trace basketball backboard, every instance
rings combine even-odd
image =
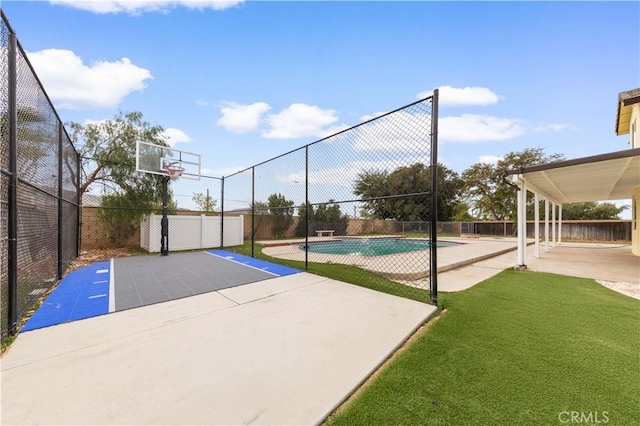
[[[138,141],[136,145],[136,171],[166,176],[171,176],[167,169],[172,167],[183,168],[184,170],[180,176],[182,178],[194,180],[200,180],[201,172],[201,159],[200,155],[176,149],[171,147],[158,145],[142,141]]]

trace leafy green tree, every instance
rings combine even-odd
[[[318,205],[314,213],[310,228],[310,234],[314,233],[318,230],[325,229],[330,229],[335,231],[335,235],[346,235],[347,228],[349,219],[347,214],[343,214],[339,205],[330,199],[328,204],[322,204]]]
[[[162,133],[163,129],[159,126],[152,126],[142,118],[142,112],[118,112],[113,119],[99,122],[82,124],[73,122],[68,124],[71,131],[70,136],[81,158],[81,166],[82,180],[80,189],[81,195],[100,184],[103,192],[102,207],[107,207],[99,214],[104,223],[117,225],[121,228],[116,230],[111,226],[107,226],[110,240],[127,239],[136,228],[141,218],[151,213],[153,209],[161,208],[162,200],[162,176],[135,172],[136,140],[167,146]],[[170,204],[174,202],[169,192]]]
[[[255,203],[249,205],[250,209],[248,213],[249,220],[255,220],[252,226],[253,232],[252,238],[256,238],[261,229],[266,223],[270,223],[269,220],[269,207],[268,203],[260,201],[256,201]],[[253,213],[255,216],[252,215],[252,211]]]
[[[17,106],[17,121],[16,126],[18,143],[17,148],[17,171],[19,178],[34,184],[45,187],[49,187],[54,184],[50,178],[52,165],[56,165],[58,161],[57,154],[58,129],[50,123],[45,115],[32,106],[21,105]],[[9,129],[9,117],[6,112],[0,116],[0,139],[4,147],[8,147]],[[75,173],[75,164],[71,169],[71,174]],[[68,156],[63,156],[64,160],[68,160]]]
[[[613,220],[620,219],[620,214],[630,207],[625,205],[618,207],[615,204],[607,202],[603,203],[589,202],[584,202],[582,203],[573,203],[563,204],[562,207],[563,220]]]
[[[272,220],[272,231],[275,237],[280,237],[284,235],[293,222],[294,202],[285,198],[285,196],[279,193],[269,195],[268,201],[269,213]]]
[[[256,203],[250,204],[250,213],[253,209],[254,210],[256,215],[267,215],[269,212],[269,204],[265,202],[259,201],[254,202]]]
[[[482,220],[509,220],[515,217],[516,207],[515,189],[511,186],[504,182],[506,172],[516,168],[543,164],[560,161],[565,158],[559,154],[545,154],[543,148],[528,148],[523,151],[511,152],[507,154],[495,164],[481,163],[475,163],[462,173],[463,189],[463,197],[470,206],[474,216]]]
[[[379,197],[402,195],[409,195],[405,197],[364,201],[364,215],[381,219],[391,219],[405,221],[427,221],[432,217],[431,208],[431,200],[429,195],[410,195],[430,191],[431,185],[431,168],[419,162],[410,166],[399,168],[390,173],[377,171],[366,171],[358,175],[354,187],[354,194],[364,200]],[[438,163],[437,182],[438,206],[438,220],[447,221],[453,218],[463,183],[457,173]]]
[[[192,199],[198,206],[202,212],[211,213],[213,212],[216,206],[217,202],[209,193],[208,188],[205,196],[203,193],[194,193]]]
[[[346,235],[349,218],[347,214],[343,214],[340,208],[339,204],[335,203],[333,199],[326,204],[320,204],[314,209],[313,205],[308,205],[304,204],[298,207],[298,211],[299,219],[295,231],[296,236],[306,236],[306,212],[308,207],[309,212],[308,216],[309,224],[309,235],[315,235],[316,230],[327,229],[335,230],[335,235]]]
[[[296,225],[295,231],[295,235],[301,237],[306,235],[307,219],[307,209],[308,211],[308,219],[310,223],[313,219],[314,211],[313,205],[304,203],[304,204],[298,207],[298,221]],[[311,233],[312,229],[309,229],[310,234]]]
[[[389,173],[385,171],[365,171],[358,174],[354,187],[354,194],[364,199],[369,199],[391,195],[389,186],[388,188]],[[361,213],[363,216],[371,218],[384,218],[388,217],[386,200],[372,200],[364,202]]]
[[[469,213],[470,207],[466,202],[460,202],[455,205],[454,210],[454,215],[451,221],[462,222],[466,222],[473,221],[476,219]]]

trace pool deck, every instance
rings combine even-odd
[[[427,251],[416,251],[411,252],[371,257],[356,255],[344,255],[308,253],[310,262],[327,263],[337,263],[360,267],[393,280],[413,281],[428,277],[430,273]],[[454,242],[460,245],[438,248],[438,272],[443,272],[457,268],[517,250],[517,240],[513,238],[483,237],[477,238],[462,238],[448,237],[439,239],[440,242]],[[304,243],[304,239],[291,239],[293,240],[260,241],[256,243],[264,246],[263,253],[269,256],[283,259],[305,261],[305,251],[300,249],[297,245]],[[311,237],[308,242],[333,241],[342,239],[345,237]],[[391,235],[387,237],[398,237]]]

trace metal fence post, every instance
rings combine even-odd
[[[81,158],[76,151],[76,199],[77,203],[76,230],[77,233],[76,238],[76,258],[80,255],[82,236],[82,202],[81,181],[81,173],[82,169],[81,164]]]
[[[221,209],[220,230],[220,248],[224,248],[224,181],[225,183],[224,176],[221,179]]]
[[[305,270],[308,270],[308,260],[309,238],[309,207],[310,209],[309,200],[309,196],[308,192],[309,186],[309,178],[308,180],[309,173],[309,164],[308,157],[309,153],[307,144],[305,147],[305,205],[306,203],[305,212]]]
[[[9,165],[8,224],[8,309],[7,309],[9,333],[14,336],[17,332],[18,316],[17,302],[18,292],[18,266],[17,257],[18,253],[17,246],[18,229],[17,176],[17,117],[17,39],[12,30],[9,31],[8,62],[8,113],[9,135]]]
[[[432,100],[431,142],[431,163],[432,167],[431,172],[431,208],[432,212],[431,219],[431,233],[430,252],[431,256],[430,269],[431,291],[430,299],[433,304],[437,307],[437,215],[437,178],[438,158],[437,153],[438,113],[438,89],[435,89]]]
[[[251,215],[252,219],[251,230],[251,256],[254,257],[254,249],[255,227],[255,165],[252,169],[252,188]]]
[[[63,145],[63,130],[62,123],[58,122],[58,191],[57,226],[57,278],[58,280],[62,279],[63,272],[63,193],[63,181],[62,177],[63,173],[62,159]]]

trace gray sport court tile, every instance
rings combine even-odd
[[[114,259],[114,277],[115,311],[123,310],[205,293],[273,278],[273,274],[228,260],[205,252],[190,252],[186,253],[172,253],[167,256],[152,255],[118,258]]]

